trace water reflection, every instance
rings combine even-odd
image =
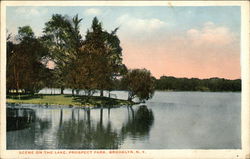
[[[131,107],[113,108],[87,109],[65,108],[58,109],[42,108],[41,107],[35,108],[24,108],[16,109],[8,108],[7,119],[8,130],[7,139],[7,148],[10,149],[84,149],[119,149],[127,137],[140,137],[147,136],[153,123],[153,112],[145,106],[135,107],[136,108]],[[122,121],[117,121],[121,123],[116,125],[117,115],[117,111],[119,116],[124,115],[126,118]],[[29,129],[28,132],[26,131],[27,125],[29,125]],[[13,128],[13,125],[18,125],[18,127]],[[26,120],[22,120],[24,115]],[[18,131],[10,131],[12,130],[20,130]],[[21,109],[22,113],[19,113]]]
[[[7,131],[16,130],[24,129],[31,126],[31,125],[35,120],[35,114],[34,110],[30,109],[20,108],[21,109],[15,108],[11,108],[7,109]]]
[[[100,111],[101,117],[99,121],[95,121],[91,120],[90,115],[91,109],[85,110],[85,115],[87,115],[87,119],[80,120],[80,111],[78,108],[77,113],[78,114],[77,121],[74,115],[74,111],[72,111],[72,116],[71,120],[66,121],[62,122],[62,123],[57,132],[57,136],[58,146],[59,149],[117,149],[119,145],[119,137],[118,133],[114,130],[113,129],[110,123],[103,125],[102,120],[102,114],[103,110],[101,108]],[[61,111],[60,118],[61,119],[63,115],[63,111]],[[61,124],[61,120],[60,121]]]
[[[134,138],[143,137],[148,135],[151,127],[153,123],[154,118],[153,113],[151,109],[148,109],[146,105],[142,105],[144,106],[140,106],[139,109],[135,112],[133,108],[129,106],[127,107],[128,109],[128,119],[127,123],[123,125],[121,130],[121,134],[123,137],[127,135],[128,135]]]
[[[151,149],[241,149],[241,93],[181,92],[161,92],[157,91],[152,99],[146,102],[148,109],[153,109],[152,118],[154,120],[150,120],[150,113],[138,106],[129,107],[94,109],[88,109],[68,108],[57,106],[47,108],[41,105],[30,105],[24,104],[22,107],[30,108],[35,116],[32,120],[26,120],[31,118],[26,118],[20,122],[18,116],[22,117],[21,113],[18,115],[9,114],[8,109],[7,126],[7,149],[57,149],[61,148],[70,149],[106,148]],[[127,92],[122,92],[116,97],[123,99],[127,99]],[[19,108],[14,111],[23,110],[20,105],[8,105],[8,107],[14,107]],[[145,112],[147,118],[140,118],[139,112]],[[12,129],[11,126],[20,125]]]

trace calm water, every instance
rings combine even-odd
[[[241,148],[241,130],[240,114],[241,110],[241,93],[214,93],[192,92],[156,92],[153,98],[147,102],[143,106],[136,105],[132,107],[126,106],[118,108],[106,109],[94,109],[64,108],[57,106],[52,108],[48,108],[39,105],[33,106],[29,105],[15,106],[8,106],[7,130],[7,149],[232,149]],[[117,91],[112,93],[117,95],[116,98],[127,98],[127,93]]]

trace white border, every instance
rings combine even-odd
[[[0,109],[1,125],[0,129],[1,149],[0,158],[168,158],[166,157],[175,158],[212,158],[216,159],[227,158],[250,158],[250,120],[249,116],[250,112],[249,93],[250,93],[249,88],[250,78],[249,74],[250,70],[249,45],[249,1],[84,1],[62,1],[64,2],[56,1],[3,1],[1,4],[1,48],[0,81],[1,85],[0,98]],[[6,98],[6,78],[5,74],[6,70],[5,66],[6,64],[6,57],[5,53],[6,47],[6,6],[241,6],[241,63],[242,91],[242,96],[241,103],[242,101],[241,116],[241,127],[242,149],[229,149],[211,150],[189,149],[181,149],[177,150],[175,149],[153,150],[145,150],[146,153],[142,155],[129,154],[109,155],[68,155],[64,156],[60,155],[18,155],[19,150],[6,150],[6,135],[5,118],[6,110],[5,106]]]

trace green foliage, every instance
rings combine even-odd
[[[12,41],[7,41],[7,90],[15,89],[17,92],[24,89],[27,94],[29,92],[34,93],[44,87],[55,88],[61,87],[61,95],[63,92],[64,88],[70,88],[74,90],[85,89],[89,97],[96,90],[107,90],[109,91],[120,86],[116,84],[122,76],[126,74],[125,79],[134,81],[127,85],[130,93],[130,100],[136,96],[141,100],[146,100],[152,97],[154,88],[153,87],[154,80],[149,71],[145,70],[135,70],[128,72],[127,68],[122,62],[122,49],[120,45],[120,41],[117,35],[118,28],[116,28],[110,32],[104,30],[101,22],[95,17],[92,22],[91,28],[87,31],[84,41],[82,38],[80,31],[80,24],[82,20],[77,15],[72,18],[58,14],[54,14],[49,21],[45,23],[45,27],[43,30],[43,36],[39,38],[36,38],[30,26],[19,27],[18,35],[20,43],[15,45]],[[51,60],[54,64],[54,68],[47,68],[46,65]]]
[[[7,43],[7,91],[13,90],[13,89],[17,90],[21,90],[32,93],[39,91],[40,89],[44,87],[44,72],[47,72],[47,69],[43,63],[43,59],[47,54],[47,50],[43,46],[40,39],[36,38],[32,30],[28,25],[24,27],[19,27],[18,33],[19,33],[18,37],[21,37],[19,43],[15,44],[9,41]]]
[[[190,78],[192,79],[184,78],[179,78],[163,76],[159,78],[161,79],[156,80],[156,89],[159,90],[163,90],[182,91],[228,91],[241,91],[241,80],[239,79],[233,80],[229,80],[221,78],[200,79],[196,78]]]
[[[145,69],[135,69],[131,70],[123,77],[121,83],[122,81],[123,88],[129,91],[129,95],[128,100],[132,101],[131,100],[135,97],[138,97],[140,101],[148,100],[148,99],[152,98],[152,97],[154,93],[154,79],[150,72],[151,71],[149,71]]]
[[[34,33],[31,27],[29,26],[22,26],[24,27],[19,27],[18,30],[18,38],[19,40],[23,40],[25,38],[34,38]]]
[[[50,52],[50,59],[54,61],[56,67],[54,72],[58,78],[56,83],[61,86],[62,90],[65,87],[69,87],[73,89],[85,89],[90,92],[96,89],[105,90],[111,90],[115,77],[122,75],[125,72],[126,68],[122,63],[120,41],[116,34],[117,28],[111,34],[103,30],[102,25],[96,17],[93,19],[91,28],[88,30],[84,40],[82,40],[79,29],[79,25],[82,19],[79,19],[77,15],[71,19],[65,16],[56,14],[51,17],[53,18],[45,24],[43,40]]]
[[[84,89],[90,92],[96,89],[103,90],[110,90],[113,88],[113,84],[116,77],[121,75],[124,71],[126,67],[122,63],[122,50],[120,46],[120,41],[116,34],[117,29],[111,33],[109,33],[103,30],[101,22],[95,17],[92,22],[92,26],[87,32],[85,39],[77,55],[77,57],[71,65],[69,70],[72,70],[66,75],[70,76],[66,79],[71,79],[71,83],[75,83],[75,87],[70,88],[79,88]]]
[[[110,67],[109,67],[108,63],[109,61],[106,47],[105,46],[105,40],[103,35],[103,31],[102,24],[98,21],[99,20],[95,17],[92,22],[92,26],[90,30],[88,30],[88,31],[85,38],[85,42],[83,50],[87,57],[90,61],[85,63],[90,67],[88,67],[91,73],[91,77],[93,80],[93,84],[92,82],[93,89],[98,89],[102,90],[109,87],[111,83]]]
[[[73,88],[75,87],[75,83],[70,79],[72,78],[67,76],[68,74],[71,70],[74,62],[77,58],[78,53],[83,41],[79,31],[80,27],[79,26],[82,19],[79,19],[77,15],[70,19],[68,17],[60,15],[61,14],[54,14],[50,20],[45,24],[44,33],[43,37],[42,38],[44,42],[44,45],[48,48],[50,53],[50,57],[49,58],[55,63],[56,67],[55,71],[57,79],[57,85],[61,85],[62,91],[64,87],[69,86]]]

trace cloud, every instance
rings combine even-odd
[[[90,8],[86,10],[83,12],[87,15],[100,15],[101,14],[101,10],[96,8]]]
[[[140,18],[136,18],[131,16],[127,14],[126,14],[119,17],[118,16],[117,23],[123,27],[133,31],[137,31],[143,32],[148,31],[146,32],[157,30],[162,28],[168,25],[167,24],[167,23],[156,18],[146,19]]]
[[[233,32],[231,32],[229,28],[221,26],[217,26],[212,22],[206,22],[201,29],[189,29],[187,32],[187,40],[191,41],[194,45],[226,45],[232,43],[236,40],[236,37]]]
[[[156,34],[151,34],[151,36],[147,36],[143,34],[139,37],[129,33],[124,39],[125,35],[121,35],[121,39],[125,64],[130,68],[146,68],[150,70],[154,76],[159,77],[163,74],[180,77],[195,77],[204,78],[217,77],[232,78],[232,79],[240,77],[240,40],[237,34],[231,31],[228,27],[216,25],[212,22],[208,22],[203,24],[200,28],[191,28],[182,32],[176,32],[168,30],[158,29],[162,30]],[[143,43],[139,39],[144,38]]]
[[[46,9],[41,9],[40,7],[40,9],[33,7],[20,7],[16,9],[16,13],[19,14],[23,14],[28,17],[29,16],[34,16],[43,15],[47,13],[49,11]]]

